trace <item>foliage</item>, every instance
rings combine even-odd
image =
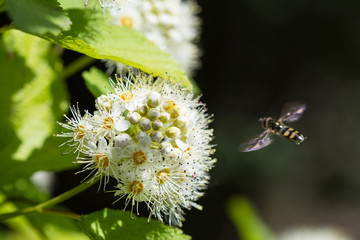
[[[123,239],[144,240],[142,239],[151,240],[187,240],[192,238],[182,233],[180,229],[173,227],[167,226],[157,221],[151,220],[149,221],[145,218],[132,216],[131,213],[118,210],[104,209],[87,215],[83,215],[80,220],[80,225],[84,232],[92,239],[100,240],[105,239],[109,240],[118,239],[120,235]]]
[[[58,158],[63,150],[58,148],[60,141],[51,137],[57,129],[56,122],[67,109],[67,95],[61,73],[62,65],[54,47],[48,42],[37,37],[15,30],[9,30],[2,35],[0,49],[0,57],[1,61],[0,72],[4,83],[0,89],[1,107],[3,114],[0,127],[2,132],[1,145],[1,152],[3,159],[0,163],[0,183],[12,182],[16,178],[29,176],[34,172],[40,170],[58,170],[71,167],[71,162],[69,158],[58,161],[48,161]],[[48,149],[45,153],[41,148]]]
[[[92,93],[94,97],[98,97],[103,94],[106,94],[108,90],[109,91],[114,92],[113,88],[111,85],[109,80],[105,74],[101,71],[95,67],[93,67],[88,71],[84,71],[82,75],[85,81],[85,83],[90,92]]]
[[[68,96],[65,81],[70,71],[64,68],[61,56],[63,49],[69,49],[96,59],[110,59],[129,65],[156,76],[161,76],[191,89],[191,82],[177,63],[168,54],[157,47],[141,33],[129,28],[112,25],[104,12],[100,9],[84,7],[82,1],[52,0],[0,0],[0,11],[6,11],[12,22],[9,26],[2,26],[3,33],[0,40],[0,72],[2,79],[2,85],[0,89],[0,106],[2,113],[0,120],[0,128],[2,135],[0,139],[0,151],[2,158],[0,162],[0,213],[3,214],[25,208],[49,199],[49,195],[39,190],[29,179],[31,175],[40,170],[59,171],[73,168],[74,155],[61,155],[66,149],[58,147],[64,140],[52,136],[61,131],[56,122],[61,120],[69,105]],[[129,238],[134,239],[191,239],[176,228],[167,226],[155,221],[148,223],[146,219],[139,218],[135,220],[131,218],[129,213],[104,209],[102,211],[82,216],[80,222],[81,229],[92,239],[102,239],[106,235],[107,239]],[[0,239],[87,239],[73,220],[54,215],[42,213],[43,214],[30,214],[7,220],[2,223],[6,228],[0,228]],[[107,76],[98,69],[93,67],[88,71],[84,71],[82,75],[88,88],[95,97],[112,89]],[[67,211],[60,208],[55,211]]]
[[[228,215],[232,221],[236,228],[241,239],[248,240],[269,240],[274,239],[267,228],[261,220],[257,215],[253,207],[250,202],[243,197],[238,196],[231,198],[228,202],[227,207],[227,211]]]

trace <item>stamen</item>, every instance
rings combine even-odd
[[[157,173],[156,179],[157,177],[157,182],[161,184],[164,184],[170,177],[170,170],[166,168],[165,168],[161,170]]]
[[[144,152],[140,151],[138,151],[134,153],[132,158],[133,158],[134,163],[137,165],[142,165],[147,159],[147,158]]]
[[[135,180],[136,181],[132,181],[129,187],[130,192],[134,195],[140,194],[144,188],[143,184],[142,183],[142,182]]]
[[[133,99],[133,95],[134,96],[132,92],[127,91],[123,93],[120,95],[120,98],[125,101],[129,101]]]

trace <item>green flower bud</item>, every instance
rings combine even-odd
[[[143,105],[138,109],[138,113],[143,116],[145,116],[147,114],[148,110],[149,109],[147,105]]]
[[[166,112],[162,112],[159,117],[159,120],[163,122],[164,123],[168,122],[170,119],[170,114]]]
[[[154,132],[151,132],[150,136],[152,140],[153,141],[157,143],[159,143],[163,138],[163,136],[161,132],[157,131],[152,131]]]
[[[151,122],[150,120],[146,118],[142,118],[139,123],[140,129],[144,131],[147,131],[151,129]]]
[[[186,127],[187,123],[187,118],[183,116],[179,116],[179,118],[178,116],[174,123],[175,126],[180,128],[182,129]]]
[[[147,113],[147,117],[152,121],[157,120],[160,115],[160,110],[157,108],[151,108],[153,109],[149,109]]]
[[[157,120],[152,123],[152,128],[155,130],[159,130],[163,128],[163,123],[159,120]]]
[[[128,113],[126,117],[127,117],[130,122],[130,123],[135,124],[137,124],[141,118],[141,115],[140,114],[136,112],[131,112],[133,113]]]
[[[159,106],[161,102],[161,97],[159,93],[157,92],[151,92],[148,96],[147,105],[151,108],[155,108]]]
[[[171,127],[166,130],[166,135],[170,138],[177,138],[179,137],[181,132],[179,128],[175,127]]]
[[[177,118],[177,117],[185,114],[185,112],[183,108],[181,106],[177,105],[171,110],[173,111],[170,111],[170,114],[172,118]]]
[[[164,142],[160,144],[160,148],[159,148],[162,155],[165,156],[171,156],[173,149],[172,145],[170,145],[172,144],[168,142]]]

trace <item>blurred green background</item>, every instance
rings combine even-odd
[[[302,0],[288,1],[284,0],[264,1],[257,0],[216,2],[203,0],[199,2],[203,9],[204,27],[202,41],[204,52],[203,67],[196,78],[203,93],[203,100],[208,103],[209,111],[215,113],[215,143],[218,144],[216,154],[218,161],[216,168],[212,172],[212,181],[207,195],[200,201],[204,206],[204,211],[200,213],[195,211],[188,214],[184,229],[186,233],[192,225],[199,222],[205,222],[201,232],[194,230],[194,239],[237,239],[235,232],[224,212],[224,204],[232,194],[246,195],[254,204],[263,220],[276,232],[280,232],[290,227],[308,225],[313,226],[336,225],[351,233],[356,239],[360,239],[360,149],[359,128],[360,108],[360,2],[348,0],[344,1],[310,1]],[[308,108],[302,118],[297,122],[291,125],[307,136],[307,140],[299,146],[278,137],[271,146],[259,151],[247,153],[237,153],[237,146],[262,131],[257,119],[266,116],[278,117],[284,103],[297,100],[305,101]]]
[[[193,210],[187,211],[183,231],[196,239],[240,239],[226,212],[226,204],[232,195],[246,196],[253,204],[259,216],[272,232],[279,233],[291,227],[302,226],[338,226],[360,240],[360,173],[360,129],[358,121],[360,117],[360,2],[351,0],[337,1],[275,0],[271,1],[251,0],[232,0],[220,1],[199,0],[202,7],[203,31],[200,44],[203,51],[202,66],[195,79],[202,91],[202,101],[206,102],[209,112],[215,115],[214,123],[217,165],[211,172],[212,179],[208,189],[198,203],[204,206],[204,211]],[[308,138],[299,146],[277,137],[272,145],[259,151],[247,153],[238,153],[238,145],[262,131],[258,118],[267,116],[278,117],[284,103],[298,100],[305,101],[308,108],[302,118],[291,126],[297,129]],[[107,207],[122,208],[122,204],[113,205],[114,198],[111,193],[98,193],[98,186],[94,187],[65,202],[66,206],[78,213],[87,213]],[[94,110],[94,99],[85,87],[80,73],[67,80],[72,104],[79,102],[80,109]],[[86,174],[74,174],[77,170],[59,173],[53,195],[57,195],[79,184]],[[81,55],[77,53],[65,50],[63,56],[65,66]],[[102,62],[97,62],[95,66],[105,69]],[[141,212],[147,217],[147,212],[144,208]]]

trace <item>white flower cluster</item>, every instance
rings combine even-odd
[[[194,202],[200,197],[209,179],[208,171],[213,167],[215,160],[210,157],[213,151],[211,143],[213,131],[207,127],[212,118],[206,112],[205,106],[188,91],[165,80],[159,79],[155,80],[150,76],[141,74],[136,77],[131,74],[129,78],[119,79],[114,86],[115,92],[100,96],[96,100],[96,110],[93,114],[86,112],[82,117],[78,108],[71,108],[73,118],[67,118],[67,123],[59,124],[70,131],[57,135],[71,138],[63,144],[69,145],[72,152],[79,152],[77,163],[85,164],[84,169],[92,172],[94,177],[101,177],[105,185],[111,176],[119,182],[116,187],[115,196],[126,197],[126,206],[130,204],[137,207],[138,202],[145,202],[150,210],[150,215],[155,215],[161,222],[164,214],[168,219],[169,224],[180,225],[183,218],[183,208],[189,209],[193,207],[202,208]]]
[[[130,27],[143,33],[147,38],[161,49],[169,53],[180,65],[189,76],[200,65],[199,61],[200,51],[196,43],[199,37],[199,33],[200,19],[195,15],[200,11],[200,7],[192,0],[183,1],[179,0],[103,0],[102,6],[109,11],[114,23],[120,26]],[[109,60],[107,63],[111,71],[116,67],[118,72],[121,72],[125,65]]]

